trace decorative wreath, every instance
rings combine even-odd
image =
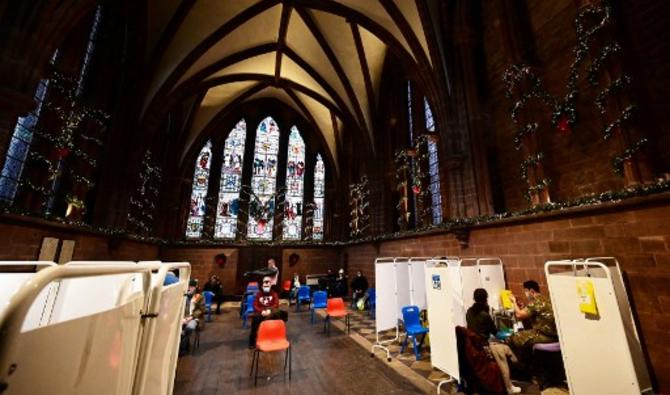
[[[298,263],[300,258],[298,254],[294,253],[292,253],[289,257],[289,265],[292,266],[296,265]]]

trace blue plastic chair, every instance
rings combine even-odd
[[[323,309],[327,308],[327,292],[323,291],[317,291],[313,293],[313,298],[311,308],[311,324],[314,324],[315,310],[318,309]]]
[[[206,318],[205,318],[207,322],[211,322],[211,318],[212,302],[215,295],[213,292],[209,291],[204,291],[203,294],[206,313]]]
[[[420,322],[420,311],[418,306],[404,306],[402,310],[404,325],[406,333],[406,336],[400,352],[403,353],[407,345],[409,337],[411,336],[416,360],[420,360],[420,349],[425,339],[425,335],[429,332],[429,329],[422,326]],[[416,337],[422,335],[421,342],[417,346]]]
[[[246,288],[245,294],[246,293],[251,292],[255,293],[255,292],[259,291],[259,287],[256,285],[248,285]]]
[[[368,298],[367,300],[369,312],[369,315],[373,318],[375,318],[376,300],[376,290],[373,288],[369,288],[367,291]]]
[[[255,312],[254,307],[255,295],[251,294],[252,295],[247,295],[246,299],[245,310],[243,314],[243,328],[248,328],[247,324],[249,315],[254,313]]]
[[[309,286],[305,285],[298,287],[298,291],[296,301],[296,312],[300,312],[300,306],[303,301],[311,302],[311,296],[310,294],[311,290]]]

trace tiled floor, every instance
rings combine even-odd
[[[430,360],[430,356],[429,337],[421,348],[420,361],[416,360],[412,346],[410,341],[407,348],[403,354],[400,354],[400,342],[393,342],[387,346],[392,357],[401,362],[408,367],[415,373],[426,379],[435,385],[441,381],[447,379],[449,376],[443,372],[432,367]],[[369,316],[368,312],[352,311],[351,318],[351,330],[357,333],[373,344],[377,341],[377,337],[375,327],[375,320]],[[563,395],[568,394],[567,388],[550,388],[540,391],[536,384],[524,382],[516,382],[515,380],[514,384],[522,388],[522,394],[529,395],[534,395],[538,394],[547,395]],[[379,340],[389,340],[395,338],[395,330],[380,332]],[[401,338],[404,338],[400,329]]]
[[[430,349],[429,344],[430,340],[429,337],[421,348],[420,360],[416,360],[412,346],[410,341],[407,348],[403,354],[400,354],[401,345],[399,341],[385,343],[393,359],[398,361],[410,369],[410,374],[415,374],[426,380],[436,387],[439,382],[447,379],[449,376],[443,372],[432,367],[430,360]],[[370,345],[375,344],[378,340],[375,327],[375,320],[371,318],[367,311],[352,311],[350,318],[351,332],[359,335],[367,341],[365,346],[369,349]],[[550,388],[540,391],[536,384],[524,382],[515,382],[516,385],[522,388],[522,395],[568,395],[567,388]],[[395,330],[381,332],[379,335],[379,341],[392,340],[395,336]],[[223,306],[230,307],[235,307],[239,308],[239,302],[228,302]],[[454,386],[442,386],[447,393],[456,391]],[[377,349],[377,355],[383,356],[383,351]],[[282,300],[282,305],[288,305],[288,301]],[[294,304],[289,311],[295,311]],[[399,336],[403,337],[401,328]],[[408,376],[404,372],[402,376]],[[341,329],[344,326],[338,325]],[[323,319],[319,317],[319,322]]]
[[[425,344],[421,349],[421,358],[417,361],[410,341],[407,348],[403,354],[400,354],[401,346],[399,342],[393,342],[387,346],[392,356],[425,378],[436,384],[449,377],[445,373],[432,367],[430,361],[430,348]],[[369,316],[368,312],[353,311],[350,319],[351,325],[351,330],[355,331],[373,344],[377,341],[377,337],[375,327],[375,320]],[[389,340],[395,338],[395,330],[380,332],[380,340]]]

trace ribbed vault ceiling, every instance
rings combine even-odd
[[[416,0],[148,0],[148,36],[147,57],[154,66],[144,110],[160,105],[164,98],[174,94],[192,95],[204,92],[185,143],[184,153],[188,151],[198,136],[217,115],[235,105],[258,98],[275,98],[290,106],[315,125],[324,138],[337,165],[336,129],[346,125],[367,134],[372,141],[372,116],[377,102],[384,58],[389,48],[410,64],[423,62],[426,68],[431,67],[426,39]]]

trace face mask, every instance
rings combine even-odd
[[[263,291],[267,293],[269,293],[271,289],[271,287],[267,286],[268,287],[263,287]]]

